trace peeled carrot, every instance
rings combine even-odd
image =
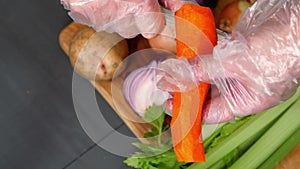
[[[202,113],[204,104],[210,85],[206,83],[200,83],[195,89],[185,92],[175,92],[173,105],[171,127],[172,137],[174,149],[178,161],[191,162],[205,162],[205,155],[204,148],[201,137]],[[207,54],[212,53],[212,48],[217,42],[215,23],[213,14],[209,8],[190,4],[185,4],[175,13],[176,35],[176,53],[178,57],[192,58],[201,54]]]

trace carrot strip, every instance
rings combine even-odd
[[[206,83],[200,83],[195,89],[185,92],[175,92],[173,105],[171,127],[172,137],[174,149],[178,161],[191,162],[201,162],[205,161],[205,154],[201,136],[202,111],[207,93],[210,87],[210,85]],[[216,31],[213,14],[209,8],[190,4],[185,4],[175,13],[177,56],[180,57],[192,58],[198,55],[212,53],[212,48],[217,42]]]

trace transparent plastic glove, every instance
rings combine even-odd
[[[161,9],[157,1],[153,0],[61,0],[62,3],[66,9],[70,10],[69,14],[74,21],[80,23],[93,27],[96,31],[100,31],[117,32],[122,36],[126,38],[131,38],[136,36],[137,34],[142,33],[144,37],[150,38],[154,36],[154,35],[161,30],[164,24],[164,18],[161,13]]]
[[[218,123],[232,120],[236,116],[243,116],[260,112],[270,107],[280,103],[293,95],[299,85],[300,73],[300,0],[258,0],[252,7],[247,10],[233,32],[232,36],[224,39],[218,43],[213,52],[213,56],[202,56],[189,60],[183,58],[177,59],[170,59],[163,62],[158,66],[159,70],[157,73],[160,80],[156,83],[160,89],[170,91],[181,91],[188,90],[193,86],[200,81],[208,82],[212,84],[212,89],[203,113],[203,123]],[[184,72],[178,72],[184,70]]]
[[[93,27],[97,31],[101,31],[116,32],[125,38],[132,38],[141,33],[145,38],[152,38],[162,30],[164,26],[164,16],[162,12],[161,7],[157,0],[61,0],[61,2],[64,6],[65,9],[70,10],[69,14],[72,19],[76,22],[87,25]],[[163,5],[167,8],[174,10],[178,9],[182,4],[186,3],[195,2],[191,0],[187,1],[181,0],[161,0]]]

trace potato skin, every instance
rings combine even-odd
[[[149,39],[149,43],[152,48],[155,48],[165,50],[170,52],[174,54],[176,53],[176,40],[173,38],[162,35],[157,35],[156,37]]]
[[[84,26],[78,30],[72,38],[70,45],[69,51],[70,61],[76,72],[85,78],[91,80],[111,80],[115,72],[119,65],[128,55],[128,46],[127,41],[116,33],[96,32],[92,27]]]
[[[220,14],[219,20],[217,22],[217,27],[222,30],[227,32],[231,33],[234,28],[240,19],[240,18],[244,12],[251,4],[248,2],[244,0],[237,0],[239,1],[234,1],[226,5]]]

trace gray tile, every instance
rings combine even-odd
[[[121,151],[119,152],[123,152],[132,153],[137,151],[137,149],[131,145],[125,144],[123,139],[116,140],[116,136],[118,132],[119,133],[132,137],[134,137],[130,130],[124,125],[121,126],[121,127],[100,142],[94,147],[89,151],[76,160],[65,169],[98,169],[102,168],[109,169],[127,169],[131,168],[127,166],[122,162],[127,158],[117,153],[113,152],[108,148],[111,146],[120,147],[118,148],[123,147]]]
[[[0,91],[1,95],[0,100],[0,131],[1,135],[0,142],[0,169],[60,169],[69,164],[73,164],[80,157],[85,157],[86,162],[96,160],[97,156],[85,156],[86,152],[94,152],[100,155],[101,166],[109,166],[114,163],[116,167],[123,168],[122,162],[123,158],[110,153],[98,147],[94,147],[94,142],[85,131],[81,124],[75,111],[72,94],[72,79],[73,71],[67,57],[58,44],[58,37],[61,30],[71,21],[60,2],[51,0],[42,2],[37,0],[19,1],[17,4],[12,1],[4,0],[0,2],[0,45],[1,49],[0,60]],[[79,105],[79,109],[84,113],[89,121],[93,121],[102,130],[94,131],[97,135],[97,139],[102,140],[113,132],[115,128],[119,128],[123,123],[100,95],[96,94],[96,99],[98,106],[107,125],[103,127],[104,122],[99,121],[88,116],[91,111],[88,104]],[[93,90],[92,86],[84,79],[79,80],[85,86]],[[97,168],[99,163],[89,164],[90,168]],[[86,95],[83,91],[82,95]]]
[[[1,111],[15,111],[17,107],[20,110],[29,104],[32,97],[41,91],[53,78],[61,76],[70,77],[71,73],[71,69],[67,66],[69,64],[63,53],[60,49],[57,38],[60,29],[71,20],[66,16],[66,11],[62,9],[62,8],[58,1],[54,3],[49,2],[45,4],[47,8],[42,7],[42,2],[31,0],[26,2],[20,1],[17,6],[14,4],[9,4],[9,1],[0,1],[1,14],[0,17],[1,22],[0,27],[0,45],[1,49],[0,62],[1,79],[0,88],[0,92],[3,97],[0,98],[0,107],[6,107]],[[45,18],[48,16],[56,17],[58,18],[50,20]],[[36,25],[43,26],[40,28]]]
[[[93,143],[87,136],[79,124],[76,116],[74,112],[73,104],[70,95],[66,94],[62,88],[54,83],[50,83],[45,87],[44,91],[36,95],[31,101],[30,105],[21,110],[10,113],[2,113],[0,133],[4,133],[0,140],[0,157],[5,157],[6,160],[2,161],[1,162],[0,166],[7,166],[7,168],[45,168],[60,168],[88,149]]]
[[[0,45],[4,48],[0,50],[6,54],[0,56],[0,72],[2,72],[0,75],[1,80],[0,87],[0,91],[3,97],[0,98],[0,106],[5,109],[1,109],[6,112],[11,112],[17,108],[21,109],[28,104],[34,95],[35,95],[48,84],[51,80],[48,75],[48,74],[43,68],[32,56],[34,53],[28,55],[17,46],[14,41],[11,41],[0,35]]]
[[[79,105],[79,111],[84,114],[80,117],[85,117],[92,126],[92,132],[86,133],[84,126],[79,123],[78,115],[74,109],[71,87],[60,81],[51,81],[38,90],[36,89],[24,95],[18,94],[19,90],[12,89],[11,94],[2,99],[10,98],[16,102],[11,101],[9,102],[19,104],[19,106],[6,106],[2,111],[0,118],[2,122],[0,124],[0,133],[7,133],[0,140],[0,146],[1,150],[0,155],[5,160],[0,161],[0,166],[8,168],[41,168],[45,169],[49,168],[61,168],[75,159],[91,147],[94,143],[92,138],[96,138],[94,141],[98,141],[106,137],[123,123],[112,110],[104,101],[100,95],[96,94],[97,100],[100,109],[104,118],[105,122],[110,121],[106,124],[102,121],[89,116],[90,109],[90,105]],[[85,79],[81,79],[81,84],[93,90],[93,87]],[[83,92],[79,97],[85,97]],[[15,83],[22,87],[22,83]],[[90,134],[95,134],[91,139]],[[13,83],[18,79],[12,79]],[[6,84],[6,81],[2,82],[1,84]],[[25,101],[27,104],[23,105]],[[90,102],[84,102],[88,104]]]
[[[71,71],[68,59],[60,48],[58,41],[58,37],[60,32],[66,25],[70,23],[71,19],[67,16],[67,12],[60,3],[60,1],[46,1],[42,2],[37,0],[32,0],[28,1],[21,1],[17,3],[19,5],[11,4],[7,1],[0,1],[1,14],[0,17],[1,22],[0,29],[0,36],[3,41],[0,41],[0,45],[4,50],[9,42],[21,53],[18,59],[11,59],[12,61],[17,62],[21,59],[28,59],[28,57],[33,58],[32,63],[40,66],[51,76],[58,77],[68,75]],[[8,58],[13,54],[12,51],[6,51],[4,57]]]
[[[131,167],[126,166],[123,162],[124,158],[122,157],[116,156],[104,150],[97,146],[97,147],[94,148],[86,154],[80,158],[74,163],[66,168],[67,169],[128,169]]]
[[[126,125],[122,125],[121,127],[99,142],[98,145],[105,149],[107,151],[116,155],[124,157],[128,157],[134,152],[138,151],[138,149],[131,143],[137,142],[139,141],[128,128]]]
[[[74,77],[74,81],[72,81],[72,93],[73,101],[75,109],[78,108],[78,111],[76,111],[78,118],[85,120],[85,122],[91,124],[89,125],[95,125],[93,131],[94,129],[96,134],[97,133],[102,130],[102,131],[106,128],[112,128],[114,129],[119,127],[123,122],[119,117],[108,104],[105,100],[95,89],[91,84],[91,83],[79,76],[80,75],[75,74]],[[101,139],[100,137],[98,140]],[[92,126],[90,127],[93,128]]]

